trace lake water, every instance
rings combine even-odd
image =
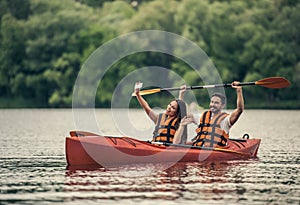
[[[71,109],[2,109],[0,113],[0,140],[0,157],[1,161],[0,174],[0,204],[133,204],[273,204],[300,204],[300,177],[299,173],[300,163],[300,111],[268,110],[246,110],[231,131],[231,135],[234,139],[247,133],[253,138],[261,138],[262,142],[258,154],[258,159],[254,160],[207,163],[181,163],[169,167],[164,164],[148,164],[125,166],[110,168],[97,168],[89,167],[85,169],[69,170],[66,165],[64,143],[69,131],[75,129]],[[113,125],[117,120],[112,119],[110,111],[100,109],[95,112],[101,127],[101,131],[110,135],[122,135],[123,131]],[[135,127],[148,131],[152,126],[142,110],[133,110],[129,112],[130,118],[141,119],[136,121]],[[139,139],[146,140],[151,138],[143,134],[143,137],[132,136]],[[190,126],[189,131],[192,136],[194,127]]]

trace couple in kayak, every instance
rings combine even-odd
[[[179,95],[179,99],[172,100],[167,107],[164,113],[156,114],[151,108],[145,99],[139,94],[140,89],[137,85],[134,91],[137,99],[151,120],[156,124],[152,141],[157,142],[162,142],[178,144],[192,144],[193,146],[212,147],[219,147],[226,146],[229,135],[229,131],[239,118],[244,109],[244,103],[242,90],[242,86],[239,86],[240,82],[234,81],[231,85],[232,88],[236,89],[237,95],[237,105],[235,110],[230,114],[221,111],[226,105],[226,99],[224,95],[219,93],[214,93],[211,97],[208,111],[205,111],[202,115],[192,114],[187,114],[185,102],[183,100],[186,89],[186,86],[182,86]],[[199,126],[196,130],[196,135],[191,142],[187,142],[187,125],[191,123],[195,123]]]

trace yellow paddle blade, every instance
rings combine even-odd
[[[286,79],[282,77],[268,77],[270,78],[266,78],[255,82],[255,85],[257,85],[269,88],[284,88],[290,86],[290,82]]]
[[[159,92],[162,90],[159,88],[154,88],[156,89],[143,90],[139,92],[141,96],[142,95],[147,95]],[[132,93],[132,96],[136,96],[136,94],[134,93]]]

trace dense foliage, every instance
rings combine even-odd
[[[215,0],[179,0],[175,1],[147,0],[132,1],[78,0],[0,0],[0,7],[0,107],[71,107],[73,87],[78,73],[81,67],[91,53],[106,42],[122,34],[147,29],[169,31],[183,36],[199,45],[208,55],[216,66],[224,82],[230,82],[234,80],[245,81],[254,81],[271,76],[281,76],[290,80],[292,84],[289,88],[276,90],[267,90],[263,88],[250,88],[244,89],[247,107],[282,108],[300,108],[299,100],[300,76],[300,0],[259,0],[255,1]],[[195,78],[191,70],[180,60],[166,56],[161,56],[154,53],[140,53],[126,58],[114,65],[102,81],[102,92],[96,98],[96,107],[109,107],[113,91],[118,82],[127,74],[140,67],[153,65],[167,67],[177,72],[191,85],[202,85],[201,79]],[[166,103],[153,94],[150,101]],[[197,92],[198,97],[207,97],[207,92]],[[234,96],[233,92],[229,92],[228,96]],[[236,98],[232,97],[231,105]]]

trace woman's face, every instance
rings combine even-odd
[[[178,108],[178,103],[175,101],[171,101],[167,107],[166,112],[165,110],[165,114],[171,117],[174,116],[176,116]]]

